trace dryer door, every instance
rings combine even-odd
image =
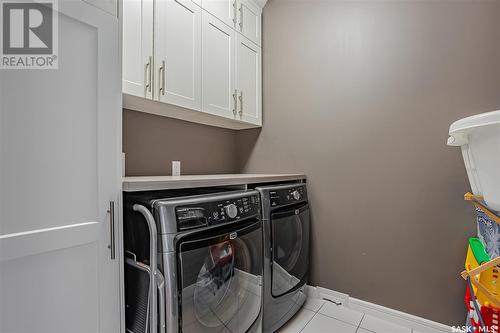
[[[262,225],[261,220],[243,227],[224,229],[211,234],[201,233],[196,237],[180,241],[178,258],[179,264],[180,289],[182,294],[182,300],[179,311],[181,315],[179,326],[182,327],[182,332],[224,332],[245,333],[260,316],[261,302],[262,264]]]
[[[290,207],[283,211],[277,211],[271,214],[272,262],[272,295],[275,297],[285,294],[301,286],[306,282],[309,263],[309,244],[310,224],[309,207],[307,203],[300,206]]]

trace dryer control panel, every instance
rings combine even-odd
[[[270,191],[269,194],[271,207],[275,207],[279,206],[288,205],[297,202],[307,201],[307,196],[306,185],[302,186],[298,186],[284,189]]]
[[[179,231],[228,223],[238,220],[260,215],[260,199],[258,194],[231,199],[187,205],[176,207],[177,228]]]

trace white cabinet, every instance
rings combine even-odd
[[[120,300],[122,251],[120,245],[121,151],[121,102],[119,32],[119,23],[117,18],[83,1],[59,1],[58,16],[59,68],[54,70],[2,70],[0,76],[0,332],[123,332]],[[114,211],[110,207],[114,201]]]
[[[235,129],[251,128],[261,126],[261,21],[262,7],[265,1],[261,0],[258,5],[254,0],[124,0],[123,5],[123,96],[124,108],[211,125]],[[241,58],[237,64],[239,52]]]
[[[261,45],[261,22],[262,8],[257,5],[253,0],[201,0],[201,4],[202,8],[229,26],[235,29],[258,45]]]
[[[262,123],[261,110],[261,48],[256,45],[245,37],[238,35],[236,46],[236,58],[237,66],[236,73],[237,77],[236,82],[236,87],[238,100],[237,119],[248,122],[260,125]]]
[[[238,23],[236,27],[239,32],[253,42],[260,46],[261,44],[261,25],[262,9],[255,4],[252,0],[239,0],[237,4],[238,8],[238,16],[237,21]]]
[[[236,113],[235,76],[235,54],[236,32],[221,21],[204,11],[203,16],[203,23],[202,54],[203,60],[202,64],[203,72],[202,79],[203,95],[202,111],[230,118],[234,117]]]
[[[234,28],[236,24],[236,6],[237,8],[236,0],[201,0],[201,4],[202,8],[223,22],[227,25]]]
[[[156,71],[155,98],[162,102],[168,103],[195,110],[201,110],[201,60],[202,9],[189,0],[156,0],[156,6],[155,15],[156,19],[155,40],[155,65]]]
[[[153,4],[153,0],[124,0],[122,13],[123,45],[123,93],[146,98],[152,98],[153,94],[153,89],[152,85],[154,72],[153,67]]]

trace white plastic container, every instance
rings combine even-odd
[[[449,133],[448,145],[453,146],[460,146],[471,187],[474,194],[483,196],[488,207],[496,211],[500,211],[500,110],[496,111],[484,113],[461,119],[455,122],[450,126]]]

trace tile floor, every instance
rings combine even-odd
[[[422,333],[410,327],[405,327],[389,321],[386,321],[364,313],[352,310],[346,306],[333,304],[334,303],[317,298],[307,298],[307,300],[302,309],[284,326],[277,333],[320,333],[324,332],[333,333]],[[434,332],[437,333],[443,333],[440,331],[426,330],[426,333]]]

